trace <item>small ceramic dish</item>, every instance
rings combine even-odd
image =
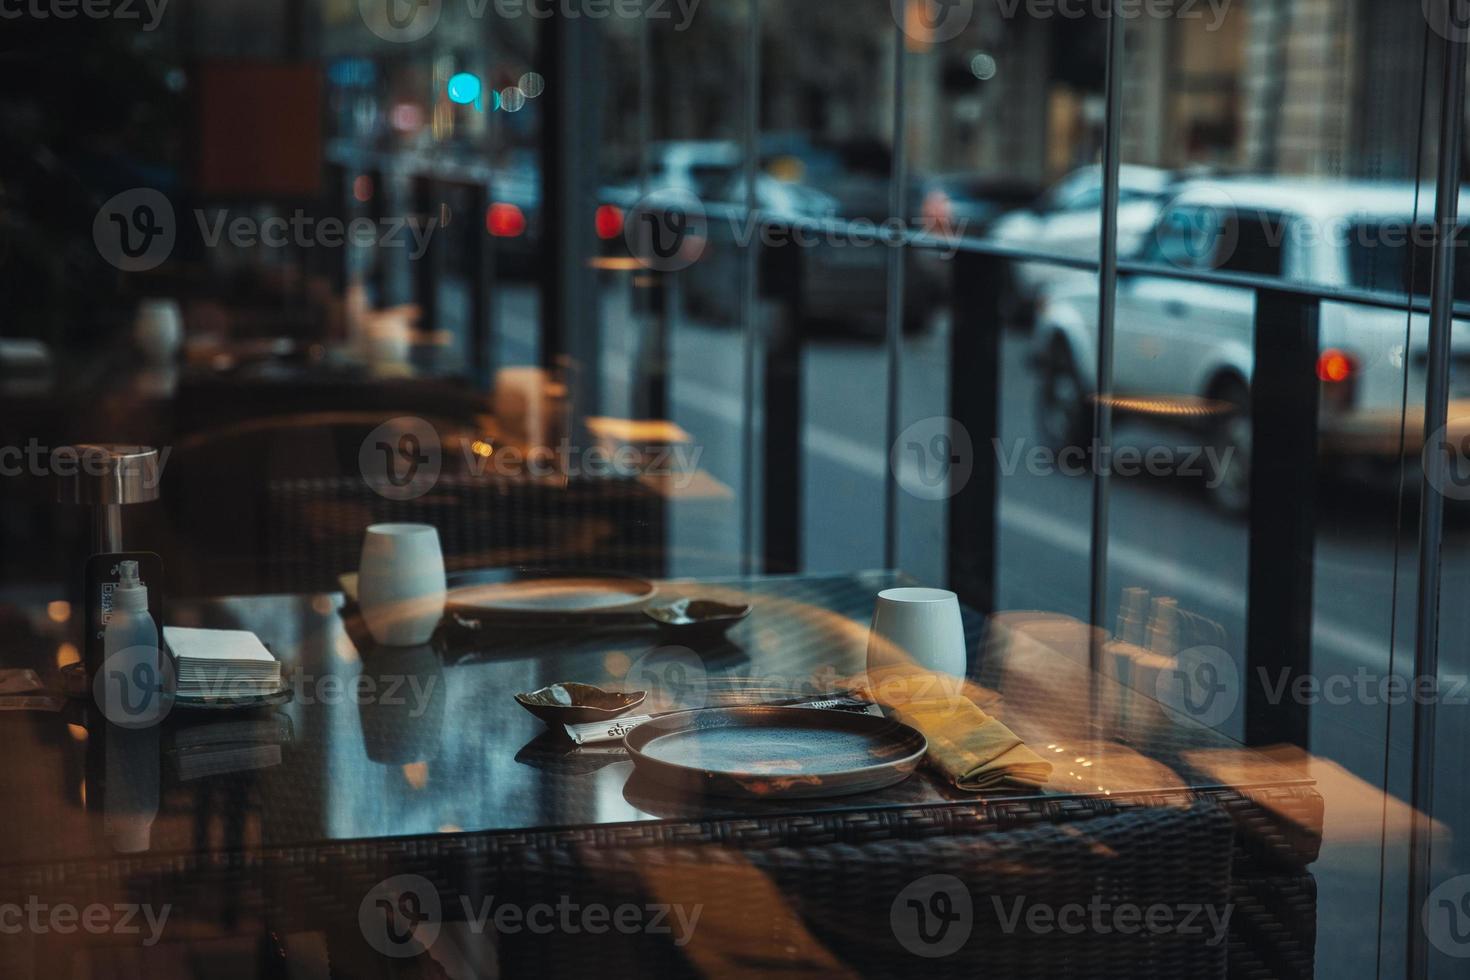
[[[668,605],[648,607],[643,614],[657,624],[661,631],[673,636],[685,639],[717,639],[735,624],[745,619],[751,614],[752,608],[750,604],[735,605],[707,599],[693,599],[685,598]]]
[[[515,694],[516,701],[529,712],[549,724],[579,724],[610,719],[622,714],[642,703],[646,697],[646,692],[610,692],[587,684],[568,682],[553,684],[533,692]]]

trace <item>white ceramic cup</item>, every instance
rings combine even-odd
[[[929,588],[906,587],[886,590],[878,594],[868,646],[867,659],[869,681],[877,686],[885,674],[925,671],[954,680],[955,688],[965,676],[967,668],[966,646],[958,599],[954,592]]]
[[[365,534],[359,569],[358,602],[369,631],[378,643],[391,646],[410,646],[427,643],[443,614],[447,595],[446,573],[438,532],[433,526],[420,524],[387,523],[369,526]]]
[[[373,368],[393,368],[408,364],[412,353],[414,311],[412,307],[399,307],[375,312],[369,315],[365,332],[367,360]]]

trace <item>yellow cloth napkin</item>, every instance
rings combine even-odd
[[[977,791],[1002,786],[1040,787],[1048,781],[1053,768],[1052,764],[1030,749],[1006,726],[983,711],[964,695],[942,695],[937,697],[918,699],[887,705],[888,712],[898,720],[919,730],[928,740],[928,762],[948,777],[960,790]]]

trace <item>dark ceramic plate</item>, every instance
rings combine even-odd
[[[752,610],[751,604],[734,605],[707,599],[692,599],[686,598],[667,605],[654,606],[643,609],[644,615],[658,625],[659,629],[668,635],[681,638],[712,639],[719,637],[731,627],[749,616]]]
[[[565,618],[631,611],[654,596],[657,588],[648,580],[629,576],[607,575],[550,575],[537,578],[519,578],[509,581],[478,581],[461,584],[451,582],[446,601],[448,607],[466,614],[493,617],[532,617]]]
[[[766,798],[828,797],[871,791],[902,781],[918,766],[928,746],[923,735],[911,727],[883,717],[840,711],[786,707],[732,707],[679,712],[645,721],[626,736],[625,743],[638,771],[665,785],[689,792],[728,796]]]
[[[551,685],[533,692],[516,694],[515,698],[526,710],[549,724],[579,724],[610,719],[626,712],[644,701],[647,692],[609,692],[591,685],[572,682]]]

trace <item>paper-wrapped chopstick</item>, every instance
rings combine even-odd
[[[590,745],[621,741],[632,729],[649,720],[672,712],[662,712],[657,714],[631,716],[604,721],[563,726],[571,739],[579,745]],[[878,708],[871,701],[855,696],[849,692],[833,692],[832,694],[761,702],[750,706],[785,706],[842,710],[876,712]]]

